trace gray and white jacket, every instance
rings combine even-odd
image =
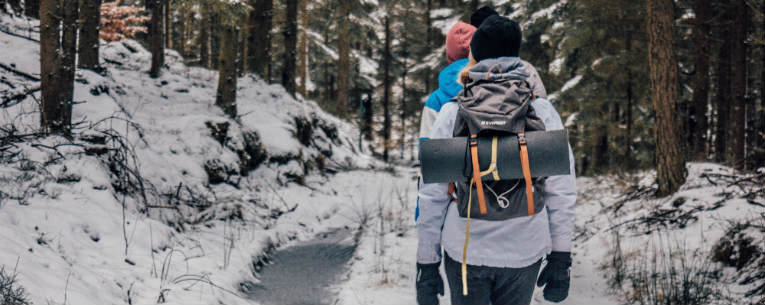
[[[521,217],[500,221],[490,221],[471,218],[470,239],[466,264],[495,267],[516,268],[529,266],[551,251],[570,251],[574,225],[574,206],[577,196],[576,191],[573,156],[569,147],[572,174],[549,177],[545,183],[545,210],[532,216]],[[466,228],[466,219],[459,216],[455,204],[451,204],[447,183],[423,184],[419,191],[420,205],[420,215],[417,221],[418,237],[417,262],[426,264],[441,262],[441,248],[452,258],[461,262]],[[503,58],[484,60],[473,67],[470,71],[484,75],[494,66],[499,66],[502,73],[496,73],[496,77],[510,74],[528,76],[529,72],[521,65],[519,57],[503,57]],[[443,106],[434,123],[431,138],[451,138],[459,106],[452,101]],[[537,98],[532,104],[538,116],[543,120],[547,130],[564,129],[560,116],[550,102],[544,98]]]

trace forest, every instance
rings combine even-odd
[[[446,33],[455,20],[469,21],[469,15],[484,3],[480,1],[260,1],[238,2],[195,0],[128,2],[79,1],[75,3],[35,0],[3,0],[0,6],[6,13],[38,17],[40,10],[62,11],[61,18],[41,21],[41,35],[50,37],[41,49],[44,68],[63,72],[60,80],[44,79],[52,84],[49,92],[67,91],[76,57],[77,67],[98,70],[98,38],[108,41],[135,38],[153,52],[150,74],[157,78],[162,72],[165,49],[176,50],[186,64],[216,69],[222,74],[216,101],[230,116],[236,116],[236,77],[250,73],[268,82],[282,84],[287,91],[316,101],[327,111],[357,123],[373,152],[386,160],[415,160],[421,107],[429,94],[438,86],[437,73],[446,66],[444,43]],[[646,1],[621,2],[532,0],[528,1],[494,1],[494,9],[523,23],[525,39],[521,57],[535,65],[568,125],[577,154],[577,172],[582,175],[623,172],[653,167],[657,142],[653,131],[658,110],[651,105],[651,94],[675,96],[668,115],[674,119],[683,156],[686,160],[723,162],[740,170],[755,169],[765,162],[763,104],[763,3],[751,0],[673,2],[671,47],[676,68],[676,85],[666,89],[676,93],[657,92],[650,84]],[[51,131],[66,130],[67,121],[51,124]],[[44,32],[52,27],[61,27],[60,32]],[[67,111],[51,108],[51,112],[61,112],[65,118]]]
[[[572,290],[564,304],[765,304],[765,1],[759,0],[162,0],[0,0],[0,232],[0,274],[0,304],[279,304],[317,297],[305,292],[283,293],[306,281],[333,288],[316,293],[328,304],[414,304],[417,227],[412,219],[419,202],[421,126],[428,98],[440,87],[439,73],[448,67],[446,40],[450,29],[486,5],[520,25],[523,35],[519,57],[534,66],[565,127],[573,154],[577,191]],[[316,244],[340,246],[330,263],[347,267],[320,269],[328,278],[316,279],[300,272],[316,267],[293,248]],[[531,304],[547,304],[537,287]]]

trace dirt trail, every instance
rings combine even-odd
[[[255,300],[265,305],[274,304],[284,305],[331,304],[336,304],[336,292],[332,289],[348,269],[348,262],[353,255],[357,246],[357,240],[348,229],[336,229],[318,235],[315,239],[299,243],[274,252],[270,257],[271,263],[266,265],[255,275],[261,282],[249,288],[247,292],[251,299]]]

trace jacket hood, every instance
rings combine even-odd
[[[474,82],[478,80],[486,80],[488,74],[488,80],[507,79],[511,79],[524,80],[530,77],[530,72],[526,69],[524,64],[520,57],[500,57],[498,58],[492,58],[483,60],[471,68],[468,73],[471,80]]]
[[[458,77],[459,73],[468,63],[468,59],[464,58],[456,61],[451,64],[444,69],[439,75],[438,82],[439,80],[439,87],[447,96],[452,97],[456,96],[463,88],[463,86],[457,82]]]

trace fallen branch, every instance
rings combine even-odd
[[[12,67],[6,65],[2,63],[0,63],[0,68],[2,68],[8,71],[23,77],[29,80],[38,81],[40,81],[40,78],[24,72],[18,70]]]
[[[41,86],[35,86],[23,91],[12,95],[5,98],[0,103],[0,107],[5,108],[13,106],[23,101],[26,97],[35,93],[41,90]]]

